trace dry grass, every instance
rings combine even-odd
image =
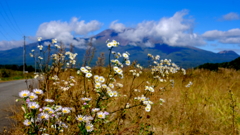
[[[173,76],[175,83],[174,87],[168,86],[163,89],[160,89],[168,84],[166,83],[159,83],[155,89],[155,93],[151,96],[151,100],[155,103],[150,112],[145,112],[144,107],[142,106],[135,107],[125,111],[124,113],[116,113],[112,114],[114,118],[119,118],[113,122],[114,124],[107,123],[101,126],[101,133],[94,132],[97,134],[146,134],[187,134],[215,134],[219,135],[232,134],[238,134],[240,121],[239,112],[239,98],[240,94],[239,90],[240,82],[240,72],[228,69],[223,69],[218,72],[213,72],[205,70],[188,70],[186,75],[178,74]],[[77,133],[78,131],[75,118],[76,115],[82,113],[82,102],[79,97],[82,97],[83,86],[80,78],[78,78],[77,83],[74,87],[68,91],[61,93],[61,96],[57,103],[63,106],[68,106],[76,109],[69,115],[73,118],[68,122],[69,127],[65,132],[65,134],[73,133]],[[132,77],[129,73],[124,79],[115,80],[123,84],[125,86],[117,91],[123,96],[111,99],[105,108],[109,112],[120,109],[124,107],[122,103],[126,102],[128,98],[120,98],[131,93],[140,96],[142,92],[129,91]],[[23,112],[19,113],[16,113],[15,118],[18,122],[12,134],[21,134],[24,127],[22,123],[23,119]],[[141,83],[148,78],[150,71],[145,71],[134,83],[134,87]],[[74,74],[73,70],[62,74],[60,78],[65,80],[70,75]],[[191,87],[187,88],[184,86],[190,81],[194,82]],[[160,105],[158,103],[159,98],[163,98],[166,102]],[[101,69],[97,68],[92,71],[97,73],[100,70],[107,70],[104,68]],[[139,101],[130,100],[129,104],[135,104]],[[92,103],[93,105],[97,97],[93,97]],[[111,130],[116,129],[116,123],[119,123],[118,130]],[[230,106],[235,104],[236,102],[236,106],[234,109]],[[51,98],[56,99],[52,94]],[[233,94],[233,99],[231,99],[231,94]],[[109,120],[113,119],[110,115]],[[93,89],[91,86],[89,90]],[[145,88],[138,88],[143,90]]]

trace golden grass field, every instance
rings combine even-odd
[[[240,94],[239,90],[240,82],[240,72],[229,69],[221,69],[220,71],[216,72],[205,70],[191,70],[187,70],[187,75],[178,74],[174,75],[173,78],[175,82],[173,88],[166,83],[159,83],[155,89],[155,93],[151,95],[151,101],[155,102],[150,112],[146,112],[142,106],[135,107],[125,111],[123,114],[117,113],[115,117],[121,119],[119,122],[119,130],[116,129],[116,122],[103,124],[98,128],[102,130],[92,134],[161,134],[165,135],[168,134],[172,135],[185,134],[206,134],[213,135],[239,134],[240,117],[239,110],[239,98]],[[72,119],[66,123],[70,126],[61,134],[74,134],[79,131],[76,127],[77,123],[75,119],[76,115],[81,112],[82,103],[80,100],[82,87],[81,82],[78,77],[76,86],[72,89],[62,93],[58,103],[64,106],[75,107],[75,110],[69,114]],[[131,75],[125,75],[125,78],[116,81],[124,84],[124,87],[118,90],[121,95],[128,95],[132,92],[135,95],[141,95],[141,92],[129,91],[132,77]],[[117,110],[123,106],[122,102],[128,100],[127,98],[117,98],[111,99],[110,103],[104,108],[110,112],[114,110]],[[23,130],[26,126],[22,125],[23,117],[23,111],[20,113],[16,113],[15,118],[19,124],[14,126],[14,131],[10,134],[24,134]],[[134,86],[136,86],[148,77],[150,72],[146,71],[134,82]],[[69,71],[62,74],[60,78],[65,78],[73,73]],[[157,103],[160,97],[166,101],[161,106]],[[189,81],[193,81],[193,85],[187,88],[185,86]],[[129,104],[135,104],[133,99]],[[94,71],[97,73],[99,68]],[[103,67],[99,70],[105,70]],[[160,89],[165,86],[167,86],[163,89]]]

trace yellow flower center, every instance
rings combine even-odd
[[[81,121],[84,119],[81,117],[79,117],[78,120]]]
[[[22,95],[25,97],[28,95],[25,93]]]
[[[86,126],[86,129],[89,130],[91,129],[91,126]]]
[[[63,113],[67,113],[67,110],[63,110]]]

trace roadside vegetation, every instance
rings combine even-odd
[[[77,54],[70,51],[66,52],[63,46],[58,46],[55,39],[51,45],[56,47],[56,53],[50,56],[45,56],[50,50],[46,49],[41,45],[38,46],[39,50],[32,57],[38,58],[39,69],[42,71],[34,77],[39,79],[39,88],[35,89],[22,90],[19,94],[18,102],[22,103],[21,107],[14,109],[12,119],[16,120],[17,124],[13,126],[12,130],[5,131],[5,134],[60,134],[68,135],[77,134],[81,135],[94,134],[116,134],[123,135],[128,134],[155,135],[188,134],[215,134],[219,135],[234,134],[239,134],[240,126],[239,99],[240,93],[239,88],[240,72],[232,69],[220,69],[216,72],[202,69],[194,69],[186,70],[179,67],[171,60],[161,59],[159,55],[155,56],[148,54],[149,62],[149,67],[145,68],[131,60],[131,55],[127,52],[117,52],[117,47],[119,43],[114,40],[106,43],[109,49],[109,53],[106,59],[102,54],[96,62],[98,66],[90,67],[87,65],[94,55],[91,47],[88,47],[85,61],[82,67],[78,69],[75,68],[76,62],[75,58]],[[108,63],[108,67],[103,67],[104,61]],[[51,61],[51,66],[43,63]]]
[[[0,82],[14,80],[24,79],[23,74],[21,71],[17,71],[9,69],[0,69]]]
[[[35,70],[31,65],[29,66],[25,65],[26,69],[27,72],[28,70],[28,73],[23,74],[23,66],[21,65],[22,66],[14,65],[0,65],[0,82],[7,81],[15,80],[24,79],[33,78],[34,74],[34,70]]]

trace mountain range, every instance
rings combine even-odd
[[[120,44],[119,47],[113,49],[113,51],[120,52],[122,53],[126,51],[130,53],[130,59],[131,61],[135,60],[139,63],[144,66],[148,66],[148,59],[147,54],[149,53],[153,55],[160,55],[161,59],[171,59],[175,63],[181,67],[185,68],[189,68],[196,67],[202,64],[207,63],[216,63],[227,62],[235,59],[240,56],[233,51],[223,51],[216,53],[204,50],[191,46],[172,46],[165,44],[160,40],[157,40],[150,37],[146,37],[140,42],[133,42],[119,36],[120,32],[115,31],[110,29],[107,29],[92,37],[96,39],[93,43],[93,46],[96,48],[95,55],[91,64],[94,65],[97,58],[103,52],[107,58],[109,51],[108,47],[106,45],[106,40],[115,40],[121,43]],[[0,64],[16,64],[21,65],[23,62],[23,47],[14,48],[9,50],[0,51]],[[26,61],[27,65],[33,65],[34,59],[29,56],[29,52],[30,53],[32,49],[37,49],[38,42],[37,42],[26,45]],[[74,47],[73,52],[78,53],[77,57],[78,63],[79,61],[81,66],[81,64],[86,50],[81,48]],[[148,42],[152,42],[152,46],[148,46],[144,45]],[[50,40],[44,40],[47,41],[52,41]],[[86,41],[89,39],[85,39]]]

